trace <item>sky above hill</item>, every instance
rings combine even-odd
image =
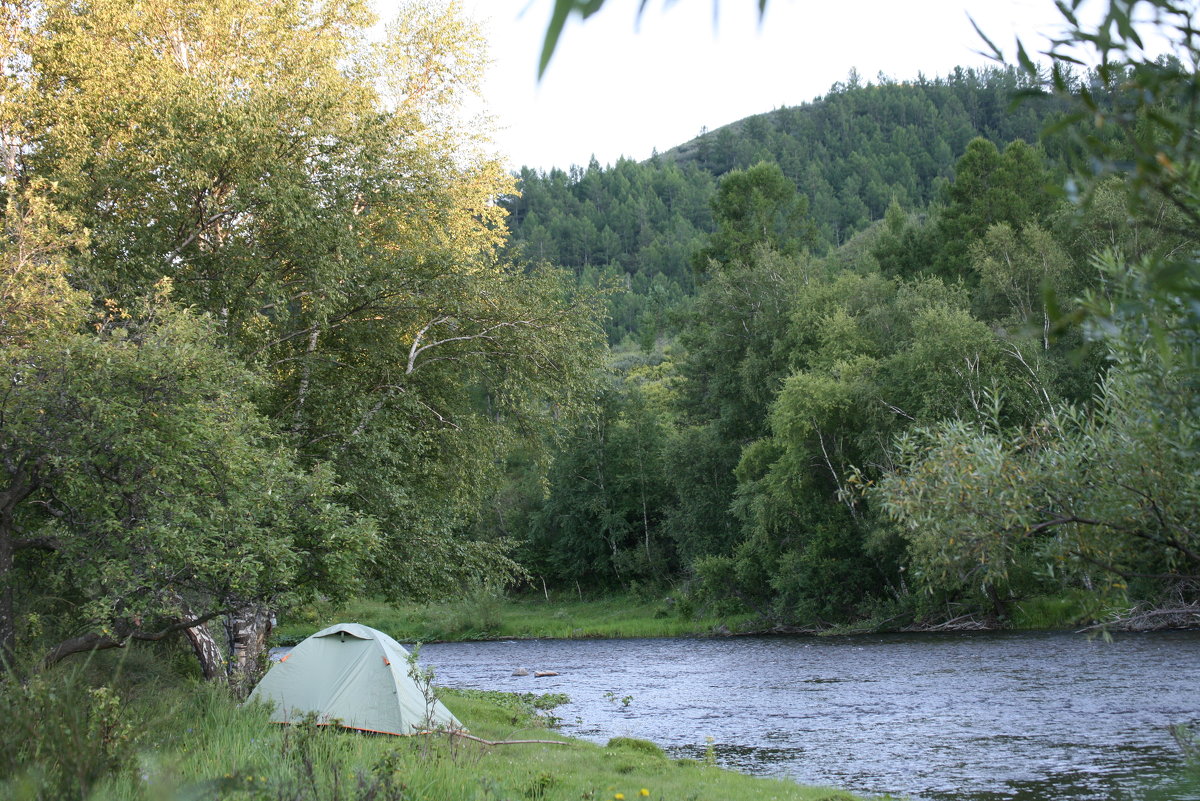
[[[574,19],[566,26],[546,75],[538,81],[537,64],[553,0],[462,0],[466,13],[485,26],[493,62],[484,87],[485,100],[498,125],[495,143],[511,169],[526,165],[542,169],[588,163],[593,156],[604,166],[623,156],[640,160],[743,117],[814,100],[856,69],[863,81],[875,81],[880,71],[898,81],[944,75],[957,66],[984,66],[990,62],[978,52],[985,47],[971,25],[972,18],[1006,54],[1014,53],[1013,40],[1018,34],[1031,52],[1045,48],[1045,34],[1058,32],[1062,21],[1051,0],[862,0],[849,3],[824,0],[770,0],[760,22],[756,0],[650,0],[639,18],[639,0],[608,0],[602,10],[584,23]]]

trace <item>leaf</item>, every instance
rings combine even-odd
[[[1038,68],[1028,55],[1022,42],[1018,41],[1017,46],[1017,55],[1019,63],[1025,71],[1031,75],[1038,75]]]
[[[994,60],[1003,63],[1004,59],[1002,52],[982,30],[971,15],[968,13],[968,18],[977,35],[981,38],[991,51],[990,54],[986,53],[980,53]]]
[[[574,5],[573,0],[556,0],[546,31],[541,55],[539,60],[538,75],[539,80],[543,77],[554,52],[568,16]]]
[[[559,39],[569,16],[572,12],[579,13],[582,18],[586,19],[599,10],[604,5],[604,0],[556,0],[547,28],[538,67],[538,79],[542,78],[557,47]],[[643,0],[639,13],[645,5],[645,0]]]

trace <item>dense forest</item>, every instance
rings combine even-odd
[[[273,615],[316,599],[430,597],[486,587],[670,592],[680,609],[751,610],[769,626],[928,625],[965,616],[995,626],[1032,602],[1064,604],[1082,619],[1138,604],[1195,603],[1200,572],[1196,390],[1200,296],[1194,262],[1200,207],[1195,155],[1197,52],[1186,19],[1155,2],[1187,62],[1142,58],[1120,3],[1111,4],[1103,38],[1076,25],[1069,40],[1101,51],[1103,67],[1082,75],[1066,57],[915,81],[849,79],[812,103],[747,119],[647,160],[512,176],[488,155],[487,132],[464,123],[463,109],[486,62],[481,34],[453,5],[406,5],[377,40],[366,3],[254,2],[32,0],[4,5],[0,44],[3,227],[0,282],[0,657],[29,671],[92,650],[186,635],[206,677],[248,686]]]
[[[1164,272],[1177,293],[1193,278],[1179,263],[1195,246],[1192,212],[1178,187],[1146,186],[1123,170],[1155,136],[1180,135],[1142,106],[1127,110],[1137,70],[1077,74],[1061,69],[1053,91],[1031,91],[1043,73],[1030,69],[958,70],[946,78],[864,83],[855,75],[810,104],[752,117],[642,162],[519,174],[520,195],[509,198],[512,252],[571,268],[582,286],[611,289],[610,358],[594,410],[565,432],[544,485],[521,459],[483,526],[523,543],[521,564],[552,586],[658,587],[666,577],[690,604],[756,613],[777,626],[930,625],[954,618],[989,627],[1044,607],[1055,622],[1085,621],[1133,605],[1195,601],[1200,566],[1190,508],[1195,498],[1190,360],[1184,295],[1147,296]],[[1176,62],[1159,62],[1154,109],[1175,109],[1194,77]],[[1170,163],[1155,143],[1158,178]],[[1081,97],[1095,106],[1090,121],[1080,111]]]

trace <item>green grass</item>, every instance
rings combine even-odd
[[[27,692],[14,684],[0,685],[0,697],[17,719],[5,721],[10,736],[0,768],[0,797],[14,801],[73,798],[104,801],[482,801],[555,799],[591,801],[648,799],[850,801],[856,797],[836,790],[803,787],[789,781],[751,777],[692,760],[672,760],[652,743],[619,737],[604,746],[568,739],[551,729],[537,707],[552,706],[539,696],[472,691],[444,692],[444,701],[475,735],[487,739],[553,739],[565,745],[532,744],[489,746],[444,734],[406,738],[359,734],[329,727],[271,725],[264,707],[240,708],[223,688],[181,679],[170,667],[147,665],[145,653],[133,656],[117,685],[121,721],[104,736],[97,736],[78,758],[104,767],[84,793],[60,774],[75,765],[62,760],[70,726],[97,714],[109,723],[115,708],[90,683],[114,674],[113,660],[99,659],[85,671],[62,670]],[[30,701],[29,692],[40,699],[38,720],[21,720],[20,709]]]
[[[543,597],[509,598],[481,591],[454,602],[421,604],[413,603],[392,604],[366,599],[354,601],[340,608],[309,607],[281,621],[275,637],[282,644],[294,644],[332,622],[358,622],[381,630],[404,642],[428,642],[494,639],[541,639],[706,636],[716,631],[735,631],[749,624],[750,616],[721,617],[692,615],[679,603],[623,595],[584,600],[569,598],[547,601]]]

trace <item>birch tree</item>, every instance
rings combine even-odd
[[[112,308],[131,309],[161,278],[171,279],[174,302],[193,309],[214,328],[213,344],[236,368],[264,378],[247,387],[249,400],[305,476],[326,475],[333,502],[375,521],[382,535],[377,588],[397,594],[446,592],[471,577],[513,575],[518,569],[501,544],[474,542],[460,535],[514,440],[536,435],[544,418],[571,411],[578,388],[587,383],[598,330],[593,299],[572,293],[557,271],[501,261],[496,252],[506,233],[498,195],[512,190],[511,180],[487,148],[488,121],[466,115],[463,102],[478,90],[485,53],[481,35],[455,2],[404,5],[379,43],[367,36],[374,19],[363,1],[252,0],[95,0],[86,4],[50,0],[7,5],[3,119],[9,186],[53,186],[55,206],[86,239],[61,250],[68,287]],[[227,627],[234,652],[259,641],[271,593],[247,593]]]

